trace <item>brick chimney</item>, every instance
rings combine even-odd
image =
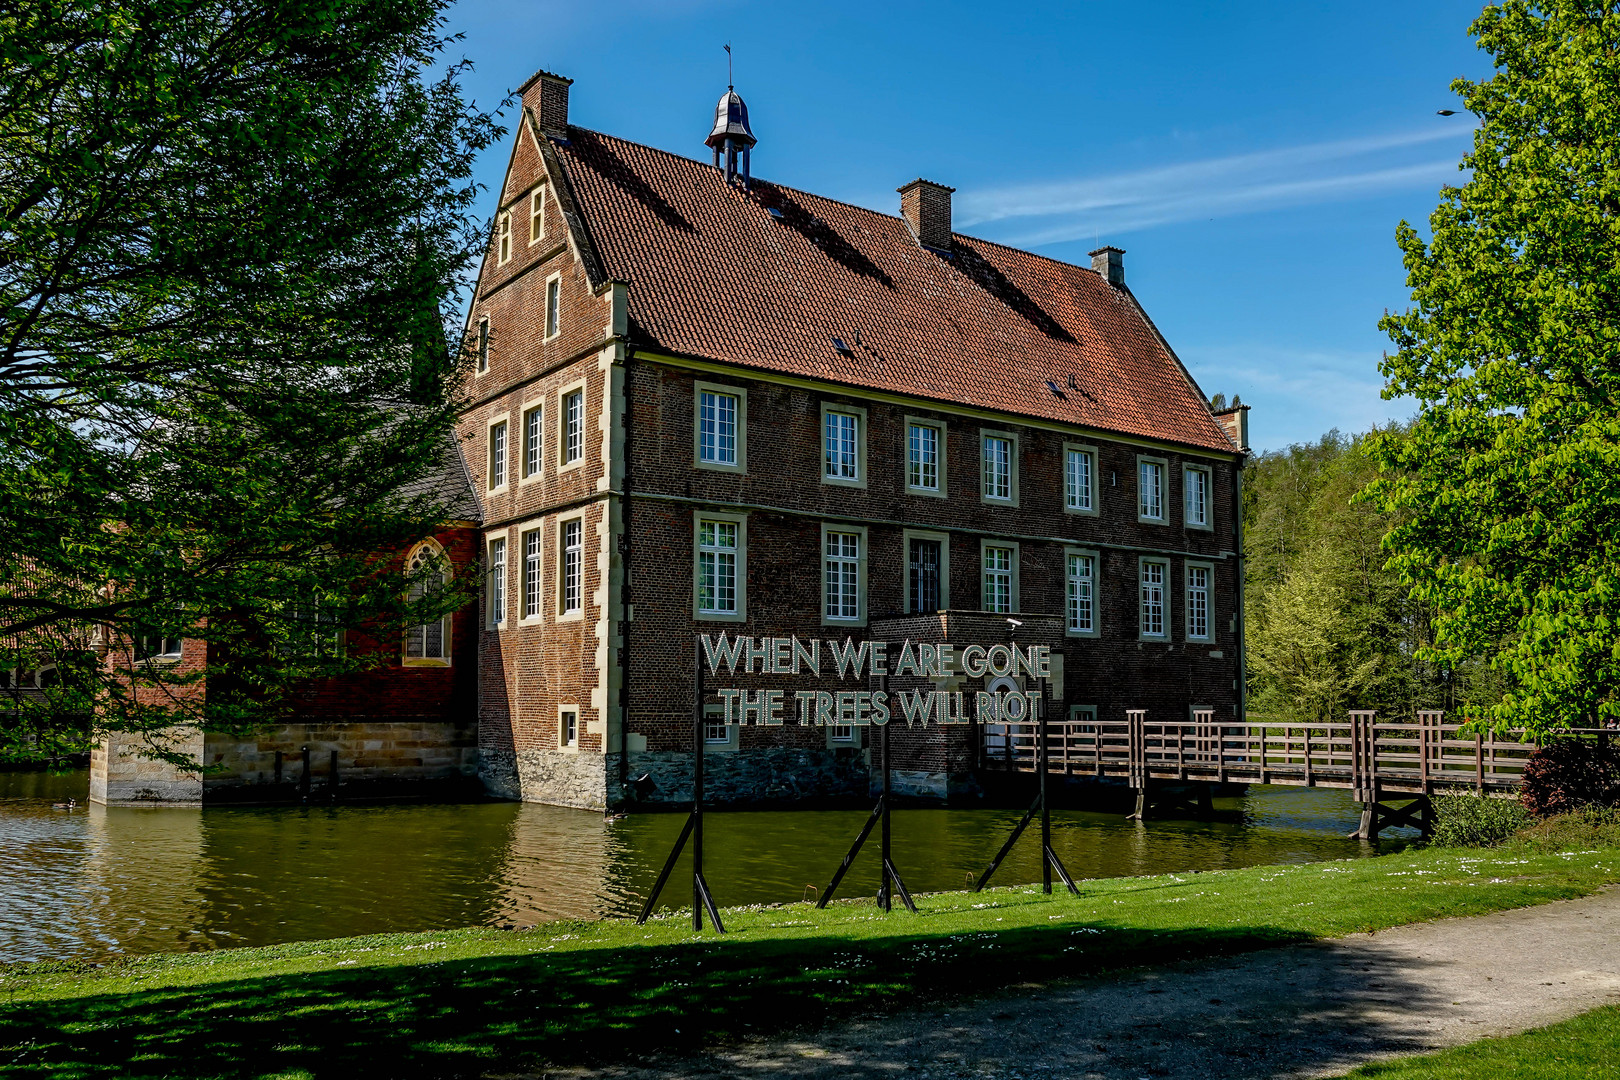
[[[951,251],[953,244],[951,196],[955,189],[919,178],[898,189],[902,197],[902,213],[918,242],[925,247],[943,251]]]
[[[1249,435],[1248,416],[1250,407],[1242,403],[1239,397],[1234,395],[1230,406],[1212,411],[1213,416],[1236,446],[1245,451],[1249,450]]]
[[[543,133],[566,137],[568,125],[568,108],[569,88],[573,80],[545,71],[539,71],[520,87],[518,92],[526,106],[533,111]]]
[[[1121,249],[1111,246],[1105,246],[1089,253],[1092,259],[1092,268],[1112,286],[1123,286],[1125,281],[1122,257],[1125,252]]]

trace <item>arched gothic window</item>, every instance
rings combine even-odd
[[[422,544],[414,553],[406,566],[411,583],[409,598],[414,604],[442,588],[447,577],[442,550],[435,543]],[[446,616],[432,622],[411,627],[406,631],[405,660],[448,661],[450,653],[450,619]]]

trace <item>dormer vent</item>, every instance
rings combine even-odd
[[[727,183],[735,183],[739,176],[739,163],[741,182],[746,189],[750,180],[750,153],[757,140],[751,132],[746,105],[730,86],[717,102],[714,126],[705,142],[713,150],[715,167],[721,167],[723,158]]]

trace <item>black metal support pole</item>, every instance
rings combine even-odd
[[[692,832],[695,823],[693,816],[689,814],[681,832],[669,855],[637,920],[638,925],[644,924],[650,916],[655,904]]]
[[[882,810],[881,831],[881,869],[878,905],[886,912],[892,910],[891,886],[891,839],[890,798],[891,786],[889,725],[885,724],[881,729],[882,779],[880,805]],[[886,676],[883,680],[885,690],[887,682]]]
[[[1037,758],[1039,777],[1038,797],[1040,802],[1042,859],[1042,885],[1044,894],[1050,895],[1052,891],[1052,869],[1050,861],[1046,856],[1050,849],[1050,816],[1047,795],[1048,753],[1046,694],[1045,679],[1037,680],[1038,694],[1036,729],[1038,743]]]
[[[1041,806],[1041,799],[1038,794],[1017,826],[974,886],[974,892],[982,891],[993,874],[1010,851]]]
[[[692,815],[693,869],[693,926],[695,931],[702,931],[705,909],[716,931],[723,934],[724,930],[703,873],[703,838],[704,706],[703,694],[704,682],[701,639],[694,634],[694,751],[693,802]]]

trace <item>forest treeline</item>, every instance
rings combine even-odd
[[[1349,708],[1371,708],[1388,717],[1409,716],[1418,708],[1442,708],[1451,714],[1498,694],[1488,669],[1474,666],[1455,671],[1421,659],[1420,649],[1432,643],[1431,614],[1385,565],[1389,556],[1381,542],[1393,519],[1375,503],[1356,498],[1379,470],[1367,451],[1368,434],[1347,436],[1334,429],[1317,441],[1259,454],[1245,472],[1244,528],[1247,559],[1246,593],[1249,711],[1252,716],[1297,722],[1342,719]]]

